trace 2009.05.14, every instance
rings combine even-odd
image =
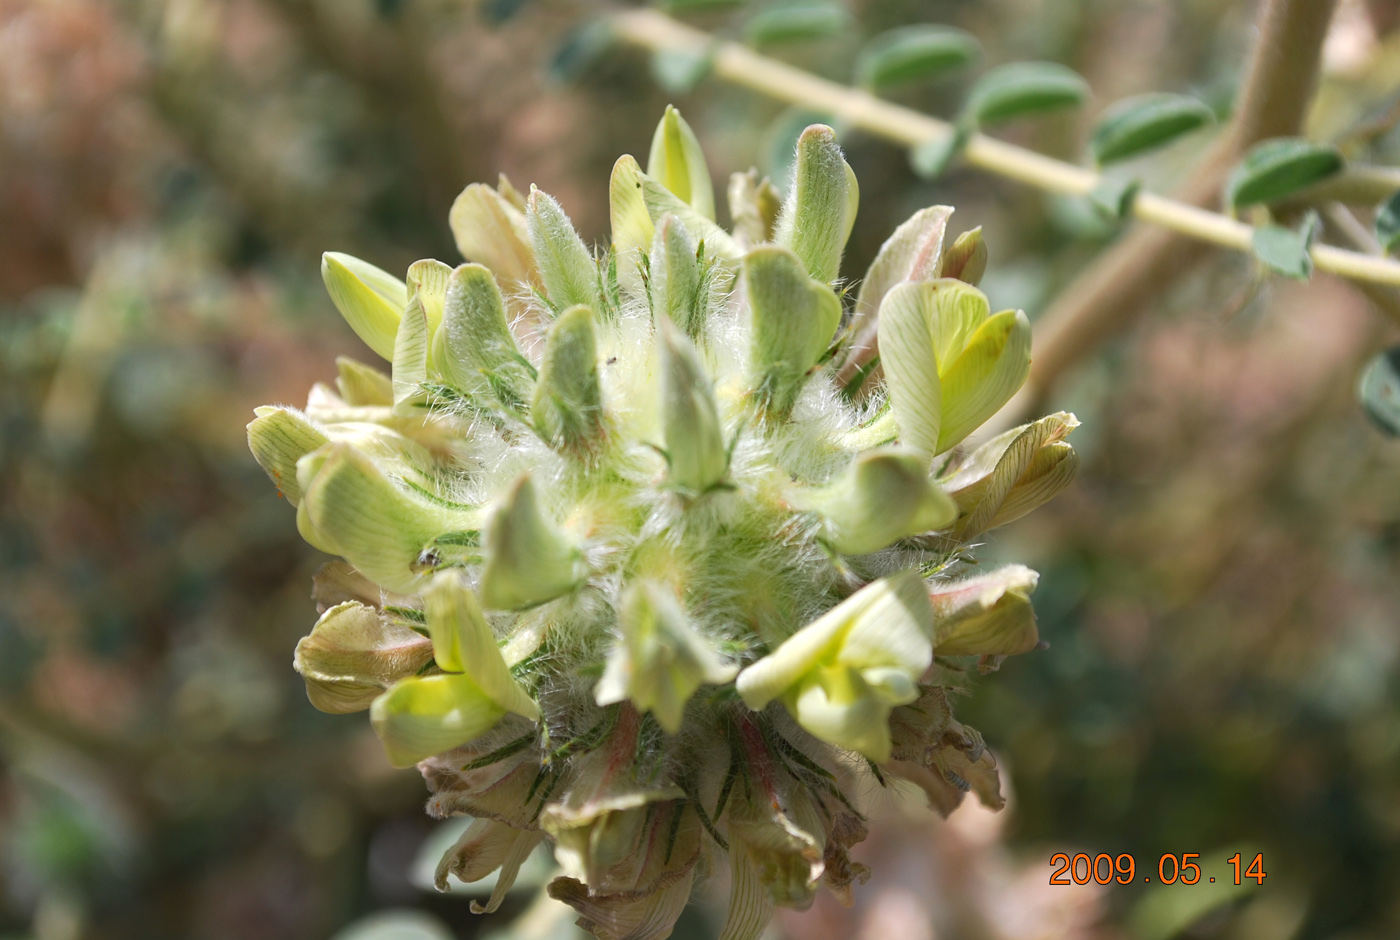
[[[1049,860],[1053,869],[1049,881],[1050,885],[1084,885],[1092,881],[1102,885],[1113,883],[1128,885],[1136,880],[1138,867],[1134,856],[1127,854],[1112,856],[1102,853],[1097,855],[1056,853]],[[1193,885],[1201,883],[1216,883],[1217,877],[1202,870],[1199,853],[1168,854],[1161,855],[1158,861],[1156,879],[1159,883]],[[1229,868],[1221,875],[1239,886],[1243,879],[1252,879],[1261,886],[1267,874],[1263,868],[1262,852],[1247,862],[1238,852],[1224,861]],[[1140,879],[1149,884],[1154,878],[1149,872]]]

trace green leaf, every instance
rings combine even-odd
[[[1383,251],[1387,253],[1392,252],[1400,242],[1400,191],[1398,191],[1377,208],[1375,226],[1376,236],[1381,245]]]
[[[1400,437],[1400,345],[1379,354],[1371,360],[1362,374],[1358,384],[1358,396],[1366,413],[1379,429],[1392,437]]]
[[[1140,182],[1135,179],[1117,179],[1104,176],[1089,194],[1089,200],[1094,207],[1107,217],[1113,219],[1124,219],[1131,213],[1134,200],[1141,187]]]
[[[772,4],[755,13],[744,25],[744,38],[747,43],[756,46],[828,38],[837,35],[851,25],[851,16],[841,4],[828,2],[788,2]]]
[[[978,57],[981,46],[970,33],[951,27],[919,24],[893,29],[876,36],[861,50],[856,63],[856,74],[859,85],[875,90],[922,79],[966,66]]]
[[[1023,62],[1004,65],[987,72],[972,86],[963,112],[977,125],[985,125],[1025,116],[1036,115],[1082,105],[1090,96],[1089,86],[1081,76],[1063,65],[1047,62]]]
[[[939,178],[961,154],[969,141],[973,130],[965,123],[958,123],[951,133],[935,137],[911,149],[909,154],[910,164],[916,175],[925,180],[931,180]]]
[[[1287,277],[1305,281],[1311,278],[1313,265],[1309,250],[1319,224],[1317,214],[1311,211],[1295,231],[1276,225],[1266,225],[1255,228],[1252,243],[1255,256],[1272,270]]]
[[[565,84],[574,83],[605,57],[615,44],[616,38],[608,21],[604,17],[587,21],[569,33],[557,49],[549,64],[548,75],[554,81]]]
[[[1336,147],[1315,143],[1302,138],[1278,138],[1258,144],[1247,153],[1243,161],[1231,172],[1226,185],[1227,202],[1232,206],[1238,207],[1281,200],[1342,171],[1345,162]]]
[[[803,262],[811,278],[826,283],[834,281],[839,275],[840,261],[855,218],[859,199],[859,190],[853,171],[845,161],[833,130],[829,126],[818,124],[809,127],[798,137],[792,185],[778,220],[774,239],[776,243],[791,249]]]
[[[1232,877],[1219,877],[1212,883],[1204,875],[1199,883],[1191,886],[1158,884],[1154,883],[1131,909],[1127,918],[1136,936],[1142,940],[1168,940],[1179,935],[1207,914],[1231,903],[1256,886],[1246,878],[1241,885],[1234,885]],[[1257,850],[1235,846],[1202,852],[1198,860],[1204,870],[1208,864],[1222,865],[1222,861],[1238,851],[1244,859],[1252,858]],[[1231,871],[1229,866],[1223,866],[1225,872]]]
[[[679,95],[690,93],[711,71],[713,64],[713,49],[707,46],[704,50],[684,49],[662,49],[654,51],[650,61],[652,75],[657,84],[668,93]]]
[[[1090,140],[1090,149],[1096,161],[1102,165],[1130,158],[1160,147],[1215,120],[1214,114],[1206,104],[1190,96],[1165,93],[1152,93],[1121,100],[1107,109],[1095,127]]]

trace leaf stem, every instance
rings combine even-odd
[[[777,99],[828,113],[844,123],[910,148],[953,135],[953,127],[945,121],[880,99],[863,90],[841,85],[762,55],[738,43],[718,40],[654,10],[634,10],[615,15],[611,21],[616,35],[627,42],[656,51],[710,52],[714,76]],[[962,155],[969,165],[1046,191],[1081,196],[1093,191],[1101,177],[1095,172],[980,134],[972,135]],[[1136,218],[1206,242],[1245,252],[1251,251],[1254,228],[1238,220],[1143,190],[1133,202],[1132,213]],[[1356,281],[1400,286],[1400,261],[1318,244],[1310,250],[1317,269]],[[1368,171],[1350,180],[1353,188],[1370,191],[1394,177],[1386,168],[1364,168]]]

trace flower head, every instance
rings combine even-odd
[[[418,764],[432,792],[429,813],[476,818],[437,871],[472,881],[500,868],[494,908],[526,855],[547,838],[565,871],[550,887],[597,937],[664,938],[712,856],[727,856],[734,874],[727,938],[752,940],[776,905],[805,907],[823,885],[845,898],[867,873],[847,853],[866,831],[851,795],[858,773],[913,779],[945,811],[968,789],[999,803],[995,765],[977,733],[953,720],[945,692],[945,657],[975,657],[984,669],[1039,644],[1029,597],[1037,576],[1021,566],[959,578],[969,538],[1019,516],[1065,487],[1073,472],[1072,416],[1056,415],[969,449],[962,442],[1019,388],[1029,363],[1028,320],[1018,310],[994,314],[975,285],[987,260],[977,229],[945,244],[948,207],[921,210],[883,247],[850,312],[838,275],[859,192],[831,129],[817,125],[800,135],[789,193],[752,173],[736,174],[727,189],[733,234],[715,224],[714,190],[696,134],[672,108],[656,130],[645,172],[632,156],[617,160],[610,183],[612,243],[597,251],[581,240],[560,203],[540,190],[473,184],[454,203],[449,220],[466,264],[417,261],[401,279],[348,255],[327,253],[322,271],[335,306],[390,370],[342,359],[335,387],[316,385],[304,409],[260,407],[248,429],[251,451],[296,510],[299,530],[312,545],[344,559],[322,569],[314,593],[324,613],[295,653],[313,704],[332,713],[366,709],[394,764]],[[860,348],[877,324],[884,384]]]

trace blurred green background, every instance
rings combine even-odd
[[[344,249],[395,271],[424,256],[458,263],[445,218],[457,191],[500,171],[557,195],[588,239],[606,236],[608,168],[619,153],[644,154],[663,104],[673,99],[701,135],[717,183],[752,164],[779,176],[795,130],[812,117],[713,81],[669,96],[653,81],[647,56],[614,47],[594,56],[576,31],[602,4],[510,0],[0,0],[0,936],[33,940],[567,937],[572,929],[524,886],[496,916],[473,918],[462,895],[426,891],[412,864],[433,832],[417,774],[390,770],[363,718],[323,716],[308,705],[290,655],[315,618],[309,577],[324,558],[297,538],[292,513],[247,453],[243,427],[258,403],[302,403],[312,381],[332,379],[338,353],[375,361],[338,317],[318,282],[318,252]],[[1400,447],[1368,426],[1352,394],[1358,368],[1395,334],[1349,285],[1320,277],[1308,285],[1263,281],[1245,257],[1220,255],[1182,274],[1138,321],[1061,382],[1049,405],[1078,412],[1082,475],[1065,497],[990,539],[983,556],[1027,561],[1043,572],[1036,602],[1048,650],[1013,659],[973,687],[959,712],[999,754],[1012,804],[998,817],[967,806],[945,824],[891,804],[856,857],[877,869],[851,911],[827,902],[776,922],[780,937],[935,940],[1201,937],[1234,940],[1356,940],[1400,937]],[[1148,90],[1188,91],[1227,111],[1251,41],[1252,0],[862,0],[837,35],[770,51],[844,82],[862,41],[902,23],[951,23],[975,33],[990,64],[1032,58],[1065,62],[1089,78],[1096,98],[1086,113],[1009,127],[1016,141],[1076,161],[1091,117],[1114,99]],[[920,206],[955,204],[954,231],[983,224],[993,260],[984,286],[996,306],[1024,306],[1033,318],[1116,233],[1092,208],[961,169],[925,183],[894,146],[852,132],[843,138],[863,191],[844,274],[858,278],[886,234]],[[1400,37],[1395,3],[1345,0],[1329,34],[1311,132],[1336,138],[1366,124],[1370,159],[1399,163]],[[1229,853],[1263,853],[1267,880],[1241,889],[1047,886],[1052,852],[1132,853],[1149,873],[1161,854],[1195,852],[1223,882]],[[1206,141],[1192,139],[1136,168],[1154,189],[1179,182]],[[965,85],[953,80],[909,86],[897,100],[947,117]],[[746,11],[690,2],[690,21],[730,33]],[[718,916],[703,895],[676,935],[713,937]]]

